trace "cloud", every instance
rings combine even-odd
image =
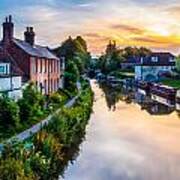
[[[15,0],[2,0],[0,10],[0,19],[2,23],[2,17],[8,14],[13,14],[14,19],[16,26],[16,33],[19,38],[26,25],[30,25],[35,26],[37,37],[37,42],[47,45],[51,45],[55,46],[60,44],[60,42],[70,35],[74,36],[79,35],[83,35],[87,39],[90,49],[91,50],[96,53],[102,51],[110,39],[115,39],[119,45],[123,46],[130,45],[149,45],[147,46],[158,45],[167,48],[167,46],[172,47],[172,43],[176,45],[180,42],[180,4],[179,0],[171,0],[171,2],[164,0],[88,0],[68,0],[64,1],[54,0],[29,0],[25,1]],[[8,6],[11,2],[11,8]]]
[[[136,34],[143,34],[144,32],[144,30],[137,27],[135,27],[128,25],[123,24],[119,24],[117,25],[113,25],[110,27],[116,30],[120,30],[125,31]]]
[[[157,40],[159,39],[155,39],[148,37],[135,37],[131,39],[137,41],[138,41],[146,43],[158,44],[162,44],[164,43]]]

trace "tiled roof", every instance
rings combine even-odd
[[[140,57],[136,56],[132,56],[126,59],[121,63],[123,63],[136,64],[140,62]]]
[[[43,58],[54,59],[58,60],[60,59],[56,56],[46,47],[41,46],[37,45],[32,46],[28,43],[24,41],[18,39],[14,39],[13,41],[14,43],[28,54],[32,56]]]
[[[151,54],[145,57],[135,56],[130,57],[123,62],[124,63],[128,63],[136,65],[154,66],[175,66],[175,56],[168,52],[156,52],[158,53],[154,52],[156,53],[151,53]],[[153,61],[153,57],[156,57],[157,59],[157,61]]]
[[[143,62],[140,63],[144,65],[159,66],[175,66],[175,56],[170,53],[166,52],[159,52],[155,53],[152,53],[152,54],[148,56],[143,58]],[[157,58],[157,61],[154,61],[153,58]]]

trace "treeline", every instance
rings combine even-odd
[[[81,74],[83,74],[88,67],[91,59],[91,56],[88,50],[86,41],[80,36],[78,36],[74,39],[71,37],[64,41],[61,46],[54,49],[54,51],[57,55],[58,57],[66,59],[65,60],[65,71],[64,76],[65,88],[69,90],[70,91],[72,91],[76,89],[76,84],[75,84],[79,79]]]
[[[97,69],[101,69],[103,73],[108,73],[116,70],[121,68],[121,62],[126,61],[128,58],[133,57],[141,56],[145,56],[151,53],[151,50],[144,47],[136,48],[138,47],[127,47],[123,49],[119,49],[116,45],[116,42],[111,42],[107,45],[106,49],[105,54],[103,54],[98,60],[97,58],[96,67]]]
[[[40,179],[45,180],[58,179],[59,174],[63,174],[64,169],[66,166],[69,160],[73,160],[78,155],[79,145],[83,139],[85,132],[86,125],[92,110],[93,96],[90,86],[88,82],[82,82],[82,92],[76,103],[72,108],[68,109],[64,108],[60,113],[54,116],[50,124],[44,128],[36,135],[28,141],[11,145],[11,144],[6,145],[1,155],[0,162],[0,179],[7,180],[36,180]]]

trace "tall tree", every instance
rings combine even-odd
[[[180,54],[176,59],[176,68],[179,73],[180,73]]]

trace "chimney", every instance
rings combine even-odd
[[[30,44],[32,47],[34,45],[35,41],[35,34],[33,28],[34,27],[27,27],[25,32],[24,33],[24,37],[26,42]]]
[[[9,43],[13,40],[14,34],[14,25],[12,21],[12,17],[13,16],[9,15],[10,16],[5,18],[5,22],[3,24],[3,42],[5,45],[9,45]]]

